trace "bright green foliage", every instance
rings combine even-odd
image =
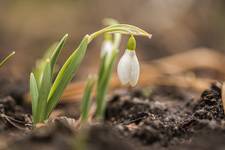
[[[114,36],[113,43],[114,49],[113,49],[111,54],[104,54],[106,55],[102,57],[101,60],[98,76],[97,86],[96,93],[96,99],[97,103],[96,116],[98,119],[102,119],[104,116],[105,106],[106,100],[106,96],[108,88],[112,73],[113,69],[118,53],[118,48],[120,44],[121,38],[121,34],[119,33],[115,33]],[[112,19],[105,19],[104,21],[103,19],[103,24],[112,26],[118,24],[118,23],[116,20]]]
[[[87,82],[84,90],[84,94],[82,99],[81,110],[81,116],[82,122],[85,122],[87,120],[90,106],[91,94],[93,90],[96,80],[96,78],[92,76],[89,76],[87,80]]]
[[[113,54],[107,54],[101,59],[101,63],[98,76],[98,79],[96,93],[96,99],[97,103],[96,116],[98,119],[102,119],[104,114],[105,108],[105,103],[106,103],[105,99],[108,88],[109,82],[110,81],[113,68],[115,62],[118,54],[118,50],[116,49],[114,49],[112,53]],[[111,55],[112,56],[107,56],[107,55]],[[107,60],[109,57],[109,61]]]
[[[64,90],[70,81],[71,81],[74,74],[77,70],[85,55],[88,44],[88,35],[86,35],[82,41],[79,46],[70,56],[62,67],[55,80],[55,81],[52,86],[51,90],[49,94],[48,101],[46,119],[50,114],[58,102],[60,97],[62,94]]]
[[[37,82],[33,73],[31,73],[30,76],[30,92],[32,99],[32,114],[35,115],[37,115],[36,111],[38,102],[38,87]],[[32,117],[35,118],[34,116]]]
[[[36,64],[36,68],[34,70],[34,75],[39,86],[40,86],[40,84],[43,72],[44,69],[46,64],[46,60],[49,59],[50,61],[50,63],[52,74],[54,73],[54,66],[56,63],[58,57],[65,43],[67,38],[68,38],[68,34],[65,34],[63,38],[57,43],[54,43],[45,53],[42,59],[38,60]]]
[[[45,119],[46,110],[47,104],[47,100],[48,96],[51,86],[51,68],[50,61],[48,58],[46,61],[46,64],[43,71],[43,75],[42,76],[40,85],[39,90],[40,95],[38,96],[38,100],[37,104],[36,111],[37,112],[34,117],[38,120],[36,121],[41,121]]]
[[[49,92],[51,88],[54,66],[61,50],[63,47],[68,35],[66,34],[60,41],[57,45],[52,46],[46,53],[42,59],[38,61],[37,66],[34,71],[34,73],[31,73],[30,78],[30,92],[32,100],[32,104],[33,122],[35,123],[42,122],[45,120],[46,116],[47,108]]]
[[[66,61],[62,67],[57,75],[55,80],[53,81],[54,66],[55,66],[58,57],[63,47],[68,35],[66,34],[57,44],[53,46],[47,51],[45,55],[39,62],[40,65],[36,65],[38,66],[30,76],[30,93],[32,100],[32,106],[33,120],[34,124],[45,121],[49,116],[58,103],[61,96],[66,87],[72,79],[74,75],[78,69],[86,53],[87,48],[89,43],[95,38],[102,34],[107,32],[114,33],[129,34],[146,36],[150,37],[150,34],[139,28],[134,26],[123,24],[115,24],[117,25],[112,25],[96,32],[90,35],[85,35],[78,47],[70,56]],[[117,50],[115,49],[109,62],[106,66],[106,64],[102,65],[103,73],[99,74],[102,78],[101,81],[98,81],[98,87],[102,92],[96,97],[99,97],[99,106],[101,107],[100,112],[102,113],[104,106],[100,106],[105,96],[106,91],[110,77],[113,65],[117,54]]]

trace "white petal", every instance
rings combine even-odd
[[[140,71],[140,67],[136,54],[131,57],[131,60],[130,64],[131,62],[130,67],[131,65],[130,72],[130,78],[129,82],[131,86],[135,86],[137,84],[139,77]]]
[[[107,54],[111,54],[113,50],[113,43],[112,42],[107,40],[108,41],[104,41],[101,48],[101,56],[102,58],[105,54],[109,53]]]
[[[123,85],[128,84],[130,79],[130,74],[129,76],[130,68],[130,57],[128,52],[126,50],[125,52],[121,58],[118,64],[117,71],[119,79]]]
[[[118,72],[118,76],[122,84],[130,84],[131,86],[135,86],[137,84],[139,77],[140,71],[140,67],[136,54],[134,50],[126,50],[124,54],[120,60],[118,65],[117,72]]]

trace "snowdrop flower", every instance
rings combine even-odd
[[[131,36],[128,41],[128,45],[126,50],[125,51],[125,52],[121,58],[118,65],[117,70],[118,75],[119,79],[123,85],[124,85],[128,84],[132,86],[132,87],[136,85],[138,81],[140,72],[140,66],[135,52],[136,46],[136,42],[134,37],[132,36]]]
[[[101,51],[101,57],[102,57],[107,54],[111,54],[113,50],[113,48],[112,35],[108,33],[107,32],[104,36],[104,40],[102,44]]]

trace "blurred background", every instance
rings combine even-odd
[[[53,43],[61,38],[65,33],[69,33],[69,39],[60,57],[59,64],[62,64],[69,55],[77,46],[80,41],[85,34],[94,32],[102,27],[102,19],[109,17],[116,19],[121,23],[131,24],[140,27],[153,34],[152,40],[141,37],[137,37],[137,51],[139,59],[143,61],[151,61],[151,60],[200,47],[205,47],[220,51],[225,50],[225,0],[162,0],[62,0],[0,0],[0,58],[2,58],[14,49],[16,54],[4,67],[0,69],[1,81],[2,83],[6,79],[11,82],[25,83],[28,82],[29,73],[35,64],[35,60],[41,57],[46,49]],[[98,37],[89,47],[87,55],[75,79],[85,79],[88,73],[96,71],[98,63],[99,51],[102,39]],[[121,54],[125,46],[128,37],[124,36],[121,46]]]

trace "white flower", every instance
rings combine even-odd
[[[118,76],[120,80],[123,85],[128,84],[132,85],[130,86],[135,86],[137,83],[139,78],[140,70],[140,66],[136,55],[135,50],[132,50],[126,49],[125,52],[121,58],[118,65],[117,70]]]
[[[101,52],[101,57],[102,57],[106,54],[111,54],[113,50],[113,45],[112,41],[108,40],[106,40],[102,43]]]

